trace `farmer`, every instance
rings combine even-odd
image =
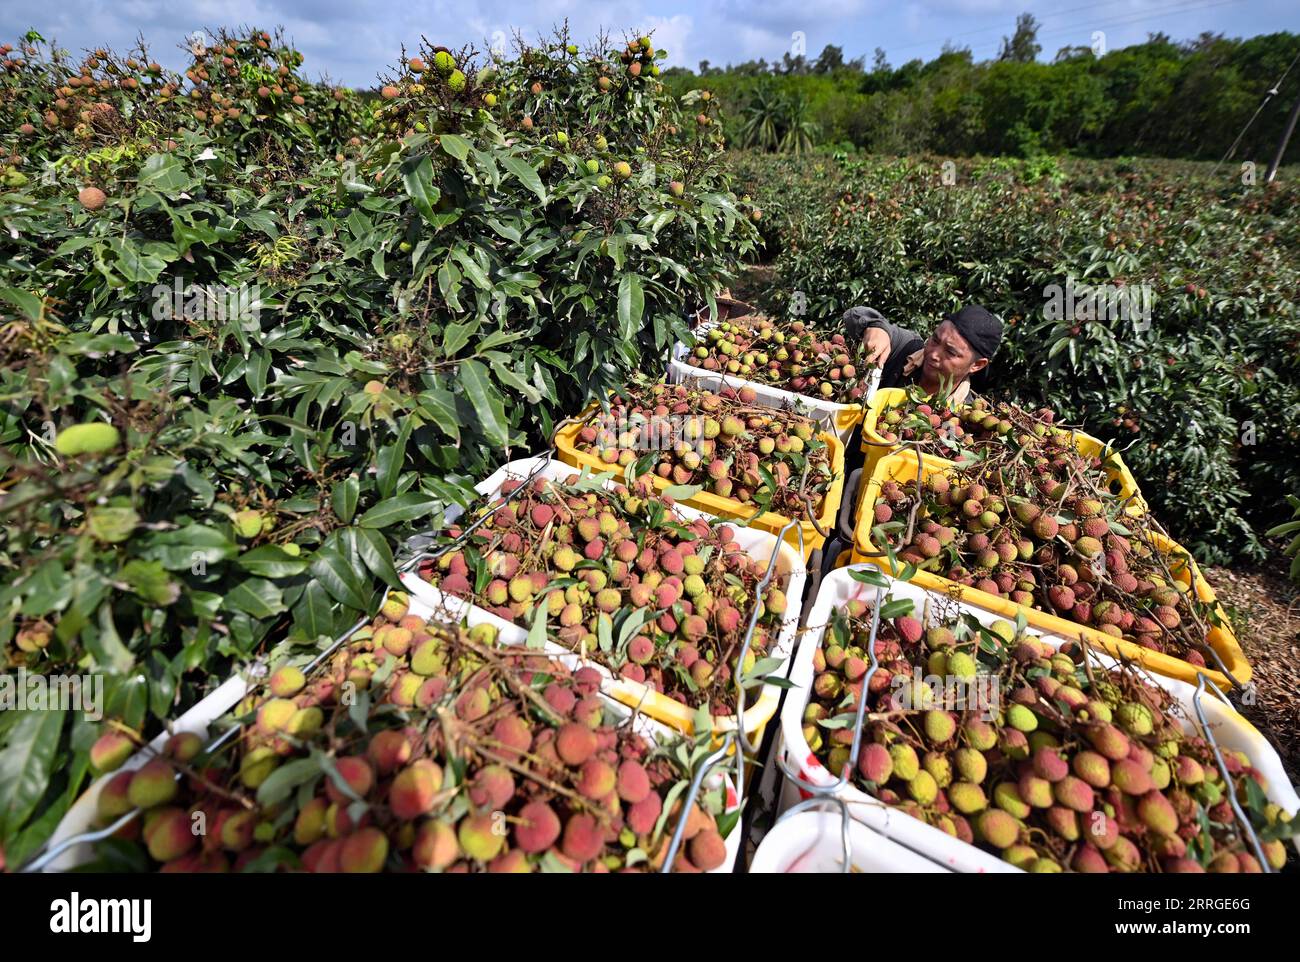
[[[913,331],[897,326],[871,307],[854,307],[845,312],[842,319],[849,343],[864,342],[867,362],[882,367],[880,387],[887,388],[916,383],[930,395],[947,390],[951,403],[962,403],[971,392],[971,378],[986,371],[1000,344],[1003,326],[1000,319],[983,307],[970,305],[946,316],[925,342]],[[986,373],[977,380],[988,378]]]

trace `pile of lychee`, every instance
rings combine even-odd
[[[677,485],[701,485],[714,494],[748,504],[758,498],[773,512],[798,517],[817,512],[833,477],[827,444],[817,436],[815,423],[796,414],[756,405],[754,389],[725,387],[716,393],[660,383],[634,382],[610,400],[608,413],[595,411],[578,434],[578,448],[596,455],[612,466],[635,465],[638,473],[650,470]]]
[[[861,377],[868,373],[859,356],[861,348],[846,344],[843,334],[820,335],[799,320],[781,324],[761,315],[752,315],[735,321],[724,321],[708,328],[692,355],[692,363],[706,370],[740,377],[775,386],[808,396],[839,403],[854,403],[862,400],[866,389]]]
[[[953,404],[945,394],[930,396],[917,385],[908,385],[904,401],[885,409],[879,420],[876,431],[888,442],[920,443],[923,452],[949,457],[960,446],[978,448],[993,442],[1010,438],[1018,440],[1025,446],[1031,446],[1047,436],[1055,419],[1054,412],[1044,407],[1031,413],[1010,402],[992,402],[982,397],[973,397],[969,404]]]
[[[381,616],[356,634],[310,677],[290,663],[272,673],[264,691],[245,700],[234,713],[244,725],[239,737],[208,751],[194,733],[174,736],[163,753],[140,768],[112,775],[98,798],[98,821],[107,825],[135,807],[145,811],[116,834],[139,844],[163,872],[303,869],[313,872],[445,871],[449,872],[646,871],[662,867],[681,802],[666,807],[667,793],[690,776],[672,755],[673,745],[648,742],[598,694],[599,675],[589,667],[572,674],[546,657],[523,649],[496,649],[490,625],[467,629],[409,615],[401,597],[390,597]],[[690,811],[676,871],[708,870],[723,865],[727,856],[717,817],[724,811],[724,788],[702,792]]]
[[[787,609],[786,576],[775,575],[763,591],[745,665],[739,665],[747,629],[768,560],[751,557],[738,544],[731,526],[698,519],[688,522],[674,511],[672,497],[654,494],[648,478],[607,489],[573,474],[562,482],[545,478],[506,481],[499,494],[474,506],[463,524],[490,518],[471,533],[469,543],[420,566],[420,576],[447,593],[464,598],[506,620],[530,630],[543,607],[546,630],[568,649],[581,652],[614,672],[697,708],[707,703],[716,716],[734,711],[737,674],[746,688],[760,683],[754,667],[775,644]],[[459,538],[465,529],[457,524],[439,536],[447,541]]]
[[[1155,545],[1149,518],[1121,515],[1123,503],[1100,487],[1099,460],[1063,451],[1051,460],[1042,454],[1007,463],[991,462],[951,472],[929,472],[922,483],[886,481],[872,510],[875,529],[896,553],[897,560],[1018,604],[1026,605],[1148,648],[1204,666],[1206,637],[1215,618],[1213,606],[1199,600],[1187,584],[1192,560],[1184,554],[1164,552]]]
[[[813,661],[816,673],[804,717],[806,738],[819,760],[837,777],[850,760],[857,706],[866,680],[868,716],[852,782],[881,801],[1030,872],[1258,872],[1261,868],[1234,816],[1227,794],[1233,792],[1258,832],[1270,831],[1262,846],[1269,864],[1279,869],[1286,860],[1285,836],[1291,816],[1264,798],[1265,779],[1241,752],[1223,753],[1232,784],[1226,785],[1206,739],[1183,732],[1175,699],[1130,668],[1103,671],[1073,642],[1058,650],[1004,622],[977,633],[959,619],[935,618],[927,630],[911,615],[881,623],[875,645],[879,666],[869,675],[870,616],[866,603],[854,600],[835,613]],[[983,674],[985,696],[963,703],[915,678],[935,676],[970,683]]]

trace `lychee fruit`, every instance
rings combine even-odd
[[[559,819],[550,805],[542,801],[533,801],[524,806],[519,812],[514,828],[515,845],[526,853],[535,854],[543,852],[550,848],[560,836],[561,826]]]
[[[1091,812],[1094,801],[1093,789],[1084,781],[1074,776],[1067,776],[1052,786],[1052,794],[1056,801],[1061,805],[1076,812]]]
[[[78,193],[78,201],[84,209],[91,211],[98,211],[105,205],[107,197],[104,191],[97,187],[89,186],[81,189]]]
[[[130,757],[135,748],[134,742],[122,731],[112,730],[100,736],[90,748],[90,760],[92,768],[98,775],[116,770]]]
[[[1111,777],[1113,784],[1126,794],[1136,796],[1144,795],[1153,789],[1154,785],[1149,770],[1130,757],[1116,762],[1112,765]]]
[[[450,824],[440,820],[433,819],[422,822],[417,830],[411,850],[411,856],[415,865],[427,870],[442,871],[454,863],[460,854],[456,833]]]
[[[280,698],[291,698],[305,687],[306,681],[305,675],[299,668],[291,666],[282,666],[272,673],[268,681],[268,685],[273,695]]]
[[[688,844],[689,857],[692,864],[701,871],[710,871],[720,867],[725,863],[727,855],[724,838],[715,830],[706,829],[697,833]]]
[[[389,792],[389,805],[395,817],[402,820],[410,820],[433,809],[436,796],[442,785],[443,774],[440,766],[428,759],[421,759],[399,772],[395,778]]]
[[[492,813],[471,814],[462,818],[457,827],[457,837],[460,847],[467,856],[479,862],[489,862],[499,854],[505,843],[504,837],[496,832],[496,819]]]
[[[470,800],[481,809],[497,810],[503,808],[515,794],[514,777],[509,769],[499,764],[493,764],[484,767],[477,772],[470,784],[469,793]]]
[[[195,847],[200,837],[194,832],[189,813],[179,807],[169,807],[156,810],[144,831],[143,836],[150,856],[158,862],[168,862],[185,854]]]
[[[888,781],[893,772],[893,763],[888,749],[880,743],[872,742],[862,746],[858,761],[858,771],[864,779],[878,786],[883,786]]]
[[[1016,842],[1019,836],[1020,825],[1011,815],[999,809],[985,809],[975,819],[975,826],[981,838],[994,847],[1000,849],[1007,849]]]
[[[1071,761],[1071,766],[1075,775],[1090,786],[1100,789],[1108,787],[1111,782],[1110,764],[1106,758],[1099,753],[1085,750],[1076,754]]]
[[[1176,834],[1179,826],[1178,816],[1167,798],[1159,791],[1151,790],[1137,800],[1136,809],[1138,816],[1147,827],[1153,831],[1168,835]]]
[[[604,847],[603,832],[593,816],[586,813],[578,813],[571,816],[565,824],[561,846],[562,853],[577,862],[585,863],[596,857]]]
[[[953,808],[965,815],[970,815],[985,810],[988,804],[986,796],[978,784],[967,782],[956,782],[947,791],[949,801]]]
[[[582,765],[593,755],[597,748],[597,737],[590,728],[577,722],[570,722],[560,727],[556,740],[556,752],[567,765],[574,767]]]
[[[358,756],[348,756],[335,759],[335,772],[325,780],[326,793],[331,801],[341,806],[349,805],[354,799],[340,788],[336,779],[341,778],[355,796],[363,799],[370,791],[374,781],[373,769],[366,760]]]
[[[133,807],[148,808],[164,804],[175,798],[178,788],[175,778],[175,772],[167,762],[161,759],[152,759],[136,771],[131,779],[127,792],[128,799]]]
[[[1113,725],[1108,723],[1103,723],[1089,729],[1087,733],[1088,740],[1099,753],[1112,761],[1118,761],[1128,757],[1130,746],[1129,740],[1126,735]]]

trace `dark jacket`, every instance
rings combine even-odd
[[[909,358],[924,347],[924,340],[914,332],[891,322],[875,309],[868,307],[854,307],[845,312],[842,318],[845,336],[848,342],[855,345],[861,342],[867,330],[879,327],[888,333],[890,340],[890,352],[882,370],[880,388],[901,387],[914,382],[919,374],[919,367],[910,373],[904,373],[904,368]]]

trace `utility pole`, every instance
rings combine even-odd
[[[1265,183],[1270,183],[1274,180],[1277,170],[1281,163],[1289,141],[1300,118],[1300,94],[1299,92],[1292,108],[1276,152],[1266,172]]]

